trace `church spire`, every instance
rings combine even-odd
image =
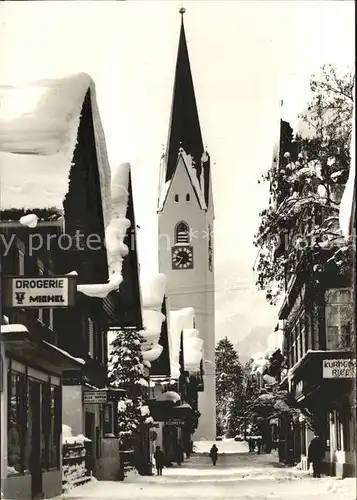
[[[177,161],[179,150],[182,147],[186,153],[192,156],[194,160],[198,179],[200,179],[201,169],[201,158],[204,151],[195,95],[188,52],[185,33],[183,17],[185,10],[182,6],[180,10],[181,18],[181,25],[176,65],[175,77],[169,130],[166,154],[166,168],[165,181],[169,181],[173,176],[177,165]]]

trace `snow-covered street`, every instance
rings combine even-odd
[[[354,500],[356,496],[356,484],[355,479],[338,480],[330,477],[324,477],[320,479],[313,479],[308,473],[289,468],[279,466],[275,455],[255,454],[250,454],[247,450],[245,443],[236,443],[229,440],[217,443],[220,453],[219,459],[216,467],[212,466],[207,451],[211,443],[207,442],[196,443],[198,452],[182,465],[164,469],[162,477],[152,477],[130,476],[123,482],[95,482],[71,491],[65,499],[84,499],[88,498],[106,500],[137,499],[142,498],[163,499],[171,498],[188,500],[193,499],[261,499],[348,500]]]

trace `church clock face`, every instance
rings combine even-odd
[[[190,246],[175,246],[172,251],[172,265],[173,269],[193,269],[193,248]]]

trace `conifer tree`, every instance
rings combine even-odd
[[[109,380],[112,385],[126,391],[126,395],[118,402],[118,425],[120,442],[124,449],[130,449],[133,445],[133,439],[139,430],[148,413],[141,410],[145,404],[144,396],[147,391],[148,384],[144,377],[144,366],[141,345],[143,338],[139,332],[131,331],[117,331],[114,339],[110,346],[109,367]]]
[[[227,435],[234,435],[239,425],[239,410],[242,400],[242,392],[243,374],[241,365],[238,354],[235,350],[232,343],[226,337],[219,341],[216,347],[216,392],[217,402],[216,413],[217,433]]]

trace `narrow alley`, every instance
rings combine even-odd
[[[211,443],[205,442],[199,444],[197,452],[181,466],[176,466],[164,469],[163,476],[146,477],[135,475],[129,475],[124,482],[95,482],[73,490],[67,495],[65,499],[86,499],[117,500],[146,498],[157,499],[226,499],[293,499],[304,498],[304,500],[315,499],[354,500],[355,479],[336,480],[336,478],[326,477],[315,479],[308,473],[291,468],[287,468],[279,466],[274,455],[249,453],[244,443],[217,443],[221,449],[217,465],[213,467],[206,451]],[[233,444],[236,450],[231,450]]]

